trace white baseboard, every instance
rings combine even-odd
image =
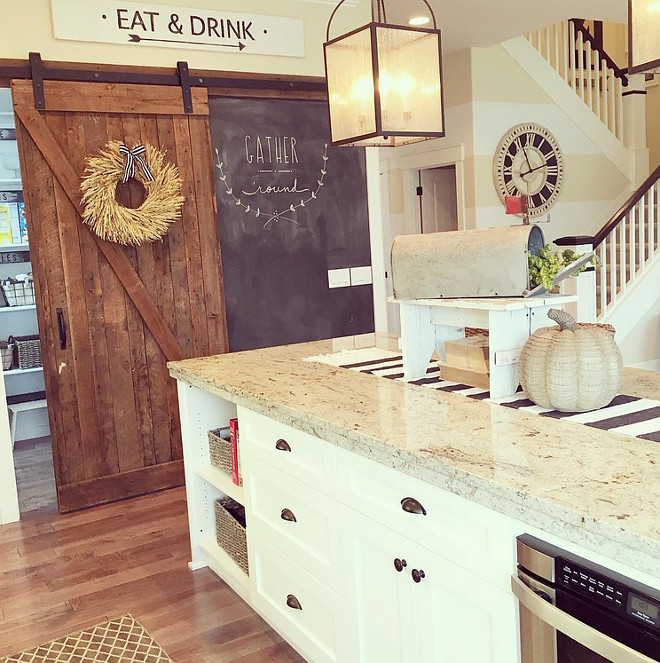
[[[635,364],[629,366],[630,368],[634,368],[655,371],[660,371],[660,359],[656,359]]]

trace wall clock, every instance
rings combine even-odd
[[[512,127],[501,139],[496,152],[493,165],[494,182],[500,198],[504,202],[505,196],[528,195],[529,216],[534,217],[544,214],[556,203],[561,191],[563,180],[563,160],[561,150],[557,141],[550,131],[536,123],[524,123]]]

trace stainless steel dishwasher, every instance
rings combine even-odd
[[[529,535],[525,534],[517,537],[517,574],[512,577],[512,590],[519,600],[522,663],[648,663],[660,661],[660,592]]]

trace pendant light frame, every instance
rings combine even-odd
[[[628,71],[630,74],[643,73],[660,73],[660,36],[658,39],[657,58],[644,62],[636,64],[633,63],[635,38],[634,37],[633,12],[633,3],[636,0],[628,0],[628,39],[629,63]],[[657,23],[654,27],[656,34],[660,34],[660,11],[658,15]]]
[[[330,30],[334,17],[346,0],[340,0],[330,16],[326,30],[326,40],[324,44],[324,57],[326,80],[328,84],[328,108],[331,138],[333,133],[333,115],[331,82],[328,76],[328,48],[359,33],[368,30],[369,34],[371,57],[371,73],[373,80],[373,106],[375,130],[349,137],[330,141],[333,146],[357,145],[386,147],[406,144],[445,136],[444,88],[441,32],[438,28],[435,13],[427,0],[422,0],[431,15],[433,28],[415,26],[388,24],[384,0],[372,0],[372,21],[338,37],[330,39]],[[379,29],[386,29],[411,32],[423,35],[432,35],[436,37],[438,49],[437,72],[439,87],[440,115],[441,131],[422,130],[411,131],[398,129],[389,131],[383,125],[383,112],[380,85],[380,70],[378,33]],[[404,140],[384,142],[394,138],[400,138]],[[368,143],[372,138],[374,143]]]

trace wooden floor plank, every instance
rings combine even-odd
[[[273,631],[223,582],[207,568],[192,572],[186,567],[190,557],[185,491],[181,488],[67,515],[41,511],[28,514],[21,522],[0,527],[0,658],[129,612],[144,626],[177,663],[305,663],[302,659]]]

